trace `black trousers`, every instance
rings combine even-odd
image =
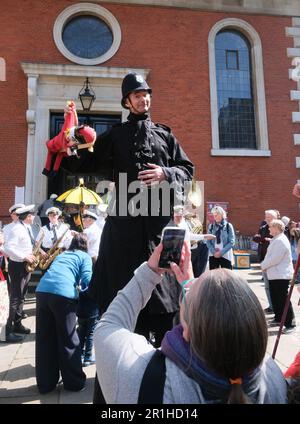
[[[10,260],[8,266],[8,270],[10,278],[10,306],[9,315],[6,327],[6,333],[8,334],[12,331],[12,327],[13,323],[17,325],[21,323],[24,301],[25,294],[27,290],[31,275],[31,273],[27,273],[25,268],[26,264],[25,262],[17,262]]]
[[[210,270],[220,268],[232,269],[232,265],[230,261],[229,260],[222,257],[220,258],[215,258],[214,256],[210,256],[209,259],[209,268]]]
[[[271,299],[275,316],[274,319],[280,323],[282,316],[286,302],[288,291],[289,284],[289,280],[277,279],[279,280],[269,280],[269,287]],[[286,327],[290,327],[293,325],[292,322],[294,318],[294,313],[291,302],[289,302],[288,310],[284,324]]]
[[[36,292],[36,375],[37,385],[40,393],[46,393],[52,391],[56,386],[59,380],[59,371],[62,377],[64,388],[68,390],[77,391],[83,388],[85,384],[86,376],[82,369],[80,341],[76,329],[77,316],[76,318],[77,301],[61,296],[49,293]]]
[[[205,271],[207,263],[208,257],[208,248],[205,242],[204,242],[199,241],[195,249],[191,249],[191,260],[193,268],[194,276],[195,278],[198,277]]]

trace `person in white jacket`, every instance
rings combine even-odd
[[[94,264],[97,260],[102,230],[97,222],[98,218],[97,214],[89,210],[85,210],[82,217],[84,230],[82,231],[87,235],[88,241],[88,253],[91,257]]]
[[[262,271],[266,271],[270,286],[270,294],[275,316],[271,324],[276,325],[280,324],[286,301],[289,283],[293,275],[293,266],[290,245],[288,238],[284,235],[285,225],[281,220],[275,219],[269,224],[270,234],[273,236],[268,247],[266,255],[264,259],[261,263],[261,267]],[[284,325],[286,326],[282,333],[289,333],[295,330],[295,318],[292,306],[290,301]]]

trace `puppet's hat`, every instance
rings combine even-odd
[[[83,125],[85,126],[80,126],[76,128],[75,133],[75,138],[77,138],[79,134],[79,136],[83,137],[86,143],[91,143],[95,141],[97,136],[96,131],[91,127],[87,126]]]

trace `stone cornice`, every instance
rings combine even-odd
[[[228,6],[228,0],[105,0],[105,3],[126,4],[132,5],[131,4],[147,6],[155,6],[202,10],[224,12],[244,13],[259,14],[274,15],[293,16],[300,16],[300,0],[273,0],[271,3],[270,0],[231,0]],[[92,3],[99,3],[104,4],[98,0],[88,0]]]
[[[77,77],[88,77],[109,78],[113,78],[122,79],[127,73],[131,72],[135,72],[140,74],[146,79],[150,69],[131,68],[113,67],[107,67],[99,66],[95,67],[79,65],[67,64],[55,64],[37,63],[21,62],[21,66],[23,70],[26,75],[41,75],[64,76],[69,77],[73,76]]]

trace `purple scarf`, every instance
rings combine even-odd
[[[231,385],[228,379],[219,376],[207,368],[202,361],[191,352],[189,343],[185,341],[182,335],[183,331],[183,327],[179,325],[166,333],[162,341],[161,350],[165,355],[169,359],[173,362],[189,377],[196,381],[199,385],[204,396],[208,400],[218,401],[221,403],[227,402],[228,395],[231,389]],[[255,403],[258,393],[260,378],[260,369],[258,368],[250,374],[243,376],[243,391],[249,396],[254,403]]]

